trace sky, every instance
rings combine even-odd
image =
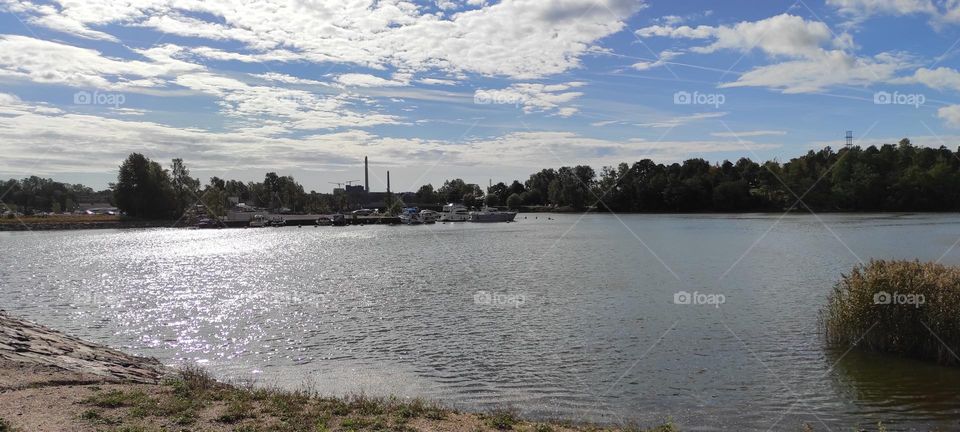
[[[393,191],[416,190],[420,185],[457,177],[479,184],[525,178],[542,168],[586,164],[599,167],[649,158],[665,164],[700,157],[713,162],[744,157],[785,161],[814,149],[843,146],[845,131],[852,130],[857,145],[894,143],[907,136],[917,145],[957,149],[960,139],[960,0],[701,1],[697,0],[380,0],[58,0],[0,0],[0,178],[38,175],[100,188],[115,180],[117,167],[129,153],[139,152],[166,165],[177,156],[204,182],[212,176],[258,182],[268,170],[295,177],[308,190],[328,192],[338,183],[363,180],[363,156],[370,157],[370,190],[385,190],[386,170],[390,170]]]

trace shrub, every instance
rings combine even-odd
[[[503,430],[511,430],[519,421],[517,412],[513,409],[509,408],[498,408],[489,413],[487,417],[487,424],[494,429]]]
[[[868,350],[891,353],[936,361],[942,364],[960,364],[960,360],[955,353],[960,352],[960,268],[934,263],[921,263],[917,261],[893,261],[873,260],[869,264],[855,267],[849,275],[843,275],[830,294],[827,306],[821,313],[821,323],[828,343],[848,347],[856,345]]]

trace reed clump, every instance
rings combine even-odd
[[[844,347],[858,346],[863,349],[935,361],[947,365],[959,365],[960,359],[957,355],[960,350],[960,267],[914,261],[890,260],[873,260],[868,264],[855,267],[849,275],[843,275],[831,292],[827,305],[821,313],[821,323],[828,343]]]

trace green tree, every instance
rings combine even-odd
[[[171,172],[170,176],[176,208],[176,213],[180,216],[195,200],[200,184],[199,180],[190,177],[190,173],[180,158],[173,158],[171,165]]]
[[[434,204],[438,202],[437,192],[435,194],[432,184],[427,184],[420,187],[418,191],[416,192],[417,202],[421,204]]]
[[[171,218],[176,210],[176,205],[173,190],[168,172],[157,163],[150,160],[141,154],[133,152],[120,166],[117,182],[114,189],[115,200],[119,209],[132,217],[153,218]]]
[[[522,204],[523,200],[521,196],[517,193],[513,193],[507,198],[506,203],[507,207],[512,210],[518,209]]]

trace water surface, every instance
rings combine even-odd
[[[804,421],[821,430],[839,430],[882,420],[894,430],[960,429],[960,370],[892,357],[825,349],[818,335],[818,313],[832,284],[856,263],[874,258],[903,258],[960,263],[960,251],[950,248],[960,237],[960,217],[953,215],[619,215],[519,215],[517,223],[214,230],[165,229],[0,233],[0,308],[82,337],[171,363],[200,363],[222,377],[295,388],[305,386],[330,394],[362,393],[438,399],[459,408],[477,410],[510,405],[530,416],[596,422],[653,424],[671,418],[684,430],[797,430]],[[726,303],[718,306],[674,304],[677,292],[723,295]]]

